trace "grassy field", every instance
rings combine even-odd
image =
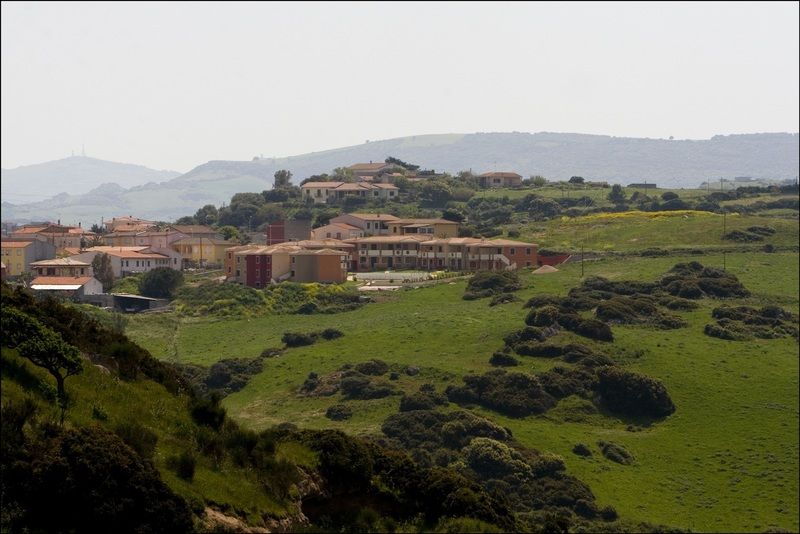
[[[782,218],[731,214],[724,216],[708,212],[696,211],[674,211],[670,212],[630,212],[601,214],[575,218],[566,217],[546,222],[525,224],[521,228],[520,240],[535,242],[542,248],[572,251],[579,251],[582,245],[586,251],[632,251],[653,248],[686,248],[689,243],[693,247],[705,249],[739,247],[757,249],[768,243],[778,246],[797,246],[800,235],[797,218]],[[744,244],[722,239],[723,234],[735,230],[744,230],[752,226],[769,226],[776,229],[776,233],[759,242]]]
[[[518,189],[500,188],[482,190],[476,193],[475,197],[496,198],[508,197],[513,200],[522,198],[531,193],[547,198],[577,198],[588,197],[600,205],[613,205],[606,199],[612,188],[587,187],[575,185],[561,186],[548,185],[543,187]],[[668,191],[677,193],[682,199],[687,200],[698,198],[709,194],[705,189],[664,189],[648,190],[633,188],[623,187],[626,197],[630,197],[636,191],[649,196],[659,196]]]
[[[589,484],[601,503],[614,505],[623,518],[673,525],[699,531],[761,531],[774,527],[798,530],[798,348],[793,339],[734,342],[709,338],[701,332],[717,302],[705,301],[699,310],[681,313],[690,325],[677,331],[614,327],[617,341],[605,349],[623,364],[664,381],[678,410],[666,420],[636,432],[628,431],[626,422],[598,415],[581,416],[570,401],[544,415],[513,420],[483,409],[481,413],[513,430],[515,437],[528,446],[555,452],[564,457],[570,472]],[[407,365],[419,365],[421,374],[413,378],[402,373],[396,384],[400,390],[415,391],[422,383],[431,382],[441,389],[467,373],[489,371],[488,356],[502,345],[502,336],[524,325],[521,302],[536,293],[562,293],[580,283],[580,266],[572,263],[555,274],[544,276],[525,275],[520,302],[488,308],[487,300],[461,301],[465,286],[463,281],[401,292],[357,310],[333,315],[299,316],[289,315],[237,320],[202,320],[164,322],[164,317],[138,316],[129,325],[128,334],[160,357],[206,365],[223,358],[256,356],[266,347],[281,346],[280,337],[285,331],[311,331],[334,326],[346,334],[340,339],[286,351],[281,357],[265,360],[265,368],[243,390],[224,399],[231,416],[257,430],[285,421],[311,428],[340,428],[358,435],[379,434],[382,420],[398,409],[398,396],[369,401],[348,401],[356,413],[348,422],[332,422],[324,417],[326,408],[341,401],[340,394],[325,398],[301,398],[296,391],[311,370],[323,376],[344,364],[380,358],[401,370]],[[798,313],[798,254],[727,254],[726,265],[755,295],[740,302],[758,305],[773,301]],[[654,280],[679,261],[698,260],[707,265],[723,265],[721,254],[685,257],[606,259],[586,264],[586,275],[596,274],[616,279]],[[637,459],[633,466],[621,466],[601,458],[594,443],[601,439],[622,443]],[[521,357],[522,371],[541,371],[552,365],[550,360]],[[595,456],[586,460],[571,453],[572,446],[580,441],[595,448]]]

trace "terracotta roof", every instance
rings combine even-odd
[[[13,232],[13,233],[18,234],[24,234],[37,233],[49,227],[49,226],[37,226],[23,227]]]
[[[355,244],[364,243],[400,243],[407,242],[407,243],[428,241],[434,238],[433,236],[425,234],[422,235],[418,234],[408,234],[404,235],[394,235],[374,236],[348,239],[346,242]]]
[[[77,255],[81,252],[80,248],[76,247],[64,247],[62,250],[68,254],[72,256]]]
[[[485,246],[489,247],[494,246],[511,246],[528,247],[539,246],[536,244],[517,241],[505,239],[494,239],[490,240],[482,241],[476,244],[480,246]]]
[[[172,225],[171,227],[179,232],[188,234],[195,233],[218,233],[214,229],[207,226],[201,225]]]
[[[318,231],[325,228],[332,227],[336,227],[341,229],[350,231],[354,230],[358,231],[362,231],[361,228],[345,223],[337,222],[333,222],[326,225],[313,229],[313,231]]]
[[[55,259],[42,260],[30,263],[31,266],[89,266],[90,263],[75,259],[71,258],[61,258]]]
[[[301,188],[335,188],[340,185],[344,183],[339,181],[331,181],[327,182],[308,182],[302,185]]]
[[[413,226],[422,226],[434,224],[451,224],[458,225],[459,223],[452,221],[439,218],[413,218],[411,219],[399,219],[390,223],[391,224],[399,224]]]
[[[34,240],[21,240],[19,241],[3,241],[0,245],[3,248],[24,248],[30,245]]]
[[[389,214],[381,214],[359,213],[351,213],[349,214],[343,214],[345,215],[349,215],[360,219],[366,221],[396,221],[401,219],[393,215]]]
[[[399,188],[396,186],[392,184],[382,183],[376,183],[374,184],[370,184],[374,187],[382,189],[398,190]]]
[[[34,279],[31,284],[32,286],[37,285],[76,285],[81,286],[87,283],[93,279],[93,277],[83,276],[85,277],[66,277],[42,276]]]
[[[478,176],[481,177],[493,177],[504,178],[502,177],[509,178],[522,178],[522,176],[516,173],[512,172],[487,172],[489,173],[484,173]]]
[[[378,163],[359,163],[349,166],[348,169],[355,171],[377,171],[389,167],[394,167],[394,164],[388,164],[384,162]]]
[[[290,253],[290,255],[319,255],[334,256],[332,255],[341,256],[346,256],[350,253],[347,252],[325,248],[325,249],[310,250],[306,249],[300,250]]]
[[[198,245],[202,244],[205,245],[211,244],[212,245],[227,245],[231,244],[227,241],[213,238],[201,237],[187,237],[176,240],[171,244]]]
[[[335,190],[340,191],[345,191],[368,190],[373,190],[377,186],[367,183],[344,182],[334,188]]]
[[[136,247],[101,246],[87,249],[85,252],[93,252],[106,253],[110,256],[133,259],[163,259],[170,257],[161,253],[149,252],[149,247],[140,246]]]
[[[306,248],[322,248],[339,247],[352,248],[352,245],[343,241],[331,238],[323,238],[325,239],[313,240],[303,240],[289,243]]]

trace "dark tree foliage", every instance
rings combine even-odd
[[[143,296],[154,298],[170,299],[174,298],[175,293],[179,287],[183,284],[183,273],[168,267],[160,267],[145,273],[140,281],[139,286],[140,291]]]
[[[95,255],[91,263],[94,274],[94,278],[101,282],[103,287],[103,291],[108,291],[113,286],[115,278],[109,255],[105,253]]]
[[[17,504],[17,516],[12,518],[8,527],[13,531],[28,529],[56,532],[192,532],[192,516],[186,502],[175,494],[162,482],[158,473],[151,463],[143,460],[117,436],[98,427],[85,427],[66,431],[42,443],[45,448],[37,452],[35,457],[25,456],[18,450],[13,471],[4,470],[4,496]],[[11,461],[4,453],[3,462]],[[11,503],[4,502],[4,509]]]

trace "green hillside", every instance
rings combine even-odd
[[[719,301],[704,299],[697,310],[678,313],[689,323],[685,329],[662,331],[641,327],[613,326],[616,339],[612,346],[593,342],[623,365],[663,381],[678,409],[673,416],[650,426],[629,430],[629,420],[588,412],[579,400],[564,402],[547,414],[514,419],[480,407],[475,412],[511,429],[515,437],[526,446],[557,453],[564,458],[569,471],[589,484],[601,504],[612,504],[624,519],[673,525],[699,531],[760,531],[769,528],[798,529],[798,362],[795,338],[739,342],[719,340],[702,333]],[[345,334],[341,339],[286,351],[278,357],[265,360],[264,369],[245,388],[223,400],[232,417],[248,427],[261,429],[286,421],[308,428],[340,428],[357,435],[379,435],[382,421],[398,408],[399,396],[365,401],[348,401],[354,417],[341,423],[324,417],[329,406],[342,402],[341,393],[330,397],[301,397],[297,390],[311,371],[323,376],[343,366],[378,358],[399,371],[410,365],[421,368],[418,376],[401,375],[394,385],[409,394],[426,381],[440,390],[466,374],[490,371],[489,356],[503,345],[502,336],[523,326],[522,302],[536,293],[563,294],[580,283],[580,265],[571,264],[548,276],[522,275],[525,288],[519,292],[520,302],[492,307],[485,300],[463,301],[464,281],[406,291],[352,312],[325,316],[280,316],[235,320],[196,319],[174,322],[173,346],[163,341],[162,318],[136,317],[128,333],[159,356],[206,365],[223,358],[257,356],[264,348],[280,346],[282,333],[336,327]],[[754,294],[733,303],[753,306],[776,303],[798,313],[798,254],[731,253],[726,256],[727,268]],[[613,280],[655,280],[677,262],[699,260],[705,265],[722,266],[723,257],[712,255],[682,257],[607,259],[587,264],[586,275],[600,275]],[[637,458],[633,466],[619,466],[596,455],[587,460],[570,452],[576,443],[594,444],[598,439],[622,444]],[[553,366],[553,359],[521,357],[521,371],[540,372]]]

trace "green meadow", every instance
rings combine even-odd
[[[703,335],[703,328],[719,301],[703,300],[699,309],[680,313],[689,323],[685,328],[667,331],[638,327],[613,327],[616,339],[613,344],[595,344],[627,367],[663,381],[678,409],[671,417],[643,428],[603,414],[587,413],[582,400],[569,397],[545,415],[514,419],[480,408],[477,412],[511,429],[515,437],[526,446],[557,453],[564,457],[569,472],[589,484],[601,505],[612,504],[623,519],[663,524],[699,531],[761,531],[772,528],[798,531],[798,344],[793,338],[743,342],[725,341]],[[328,315],[277,315],[246,319],[182,318],[170,315],[133,316],[126,333],[161,359],[207,365],[224,358],[257,357],[264,348],[282,346],[281,334],[337,328],[345,334],[342,338],[286,350],[282,355],[264,360],[264,370],[239,391],[223,400],[231,417],[256,430],[286,421],[308,428],[339,428],[356,435],[378,435],[383,418],[399,409],[399,395],[370,401],[347,401],[355,413],[349,421],[332,422],[323,415],[330,405],[342,402],[341,394],[325,397],[301,397],[296,391],[311,371],[323,376],[346,364],[378,358],[387,362],[401,375],[394,383],[399,391],[412,392],[428,381],[441,390],[466,374],[490,371],[489,356],[503,346],[502,336],[523,326],[523,301],[537,293],[563,294],[580,283],[581,269],[578,263],[560,266],[560,272],[539,276],[524,271],[520,301],[489,308],[488,299],[463,301],[464,280],[380,296],[377,301],[350,312]],[[612,257],[585,263],[585,275],[599,275],[614,279],[655,280],[677,262],[694,261],[721,267],[724,263],[754,295],[733,303],[759,306],[772,302],[798,313],[798,254],[752,252],[660,257]],[[633,465],[623,466],[604,459],[596,447],[598,439],[624,445],[637,458]],[[536,372],[548,369],[555,361],[521,356],[518,370]],[[584,459],[570,452],[575,443],[585,443],[593,449],[594,456]],[[421,368],[418,376],[407,376],[403,371],[409,364]]]

